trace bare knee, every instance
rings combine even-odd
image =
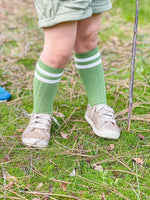
[[[56,68],[64,68],[70,57],[74,48],[74,45],[76,37],[77,22],[68,22],[66,23],[62,23],[58,24],[53,27],[49,27],[44,29],[44,47],[40,57],[43,62],[49,66]]]
[[[40,57],[43,62],[49,66],[53,67],[54,68],[64,68],[65,66],[68,62],[72,53],[72,49],[64,49],[66,48],[56,49],[54,48],[53,52],[52,49],[49,51],[48,51],[44,49],[43,50],[41,54],[41,57]]]
[[[94,49],[97,45],[97,38],[99,29],[100,19],[100,14],[96,14],[91,17],[84,20],[79,21],[78,23],[77,30],[77,34],[74,49],[76,53],[82,53],[87,52]]]
[[[82,53],[87,52],[94,49],[97,45],[97,32],[88,31],[82,35],[77,36],[76,42],[74,48],[75,52],[78,53]]]

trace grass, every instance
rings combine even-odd
[[[37,18],[32,1],[28,0],[24,2],[16,0],[14,2],[14,9],[11,9],[11,3],[7,3],[7,7],[1,10],[2,19],[6,22],[2,26],[0,35],[1,39],[0,50],[0,76],[1,84],[12,93],[12,98],[10,102],[0,105],[0,195],[0,199],[29,199],[34,200],[34,198],[45,200],[48,199],[58,199],[62,200],[69,199],[86,199],[93,200],[106,199],[117,200],[129,199],[134,200],[138,199],[143,200],[150,198],[150,186],[149,182],[150,176],[150,155],[149,151],[150,145],[149,127],[150,123],[150,81],[149,30],[149,26],[148,22],[149,18],[148,6],[149,2],[140,3],[139,23],[134,86],[133,113],[131,127],[129,132],[126,131],[127,125],[130,73],[131,57],[134,15],[135,1],[127,1],[125,4],[119,0],[114,0],[114,8],[103,15],[99,35],[99,46],[101,51],[105,73],[106,86],[108,103],[115,111],[117,118],[118,124],[121,128],[121,137],[118,141],[105,140],[94,135],[90,127],[84,119],[84,115],[88,101],[83,86],[79,77],[75,70],[73,58],[67,66],[58,91],[54,105],[54,109],[56,117],[61,126],[59,127],[54,122],[51,130],[52,135],[49,147],[41,150],[28,148],[23,145],[21,141],[22,129],[25,128],[28,121],[27,113],[31,113],[33,105],[32,96],[33,69],[42,47],[42,34],[41,30],[37,28]],[[97,171],[93,169],[92,164],[97,163],[103,167],[103,171]],[[131,158],[139,158],[143,161],[143,165],[138,164]],[[69,138],[64,140],[61,136],[61,132],[68,134]],[[69,176],[73,169],[76,169],[76,177]],[[138,134],[143,135],[145,140],[140,140]],[[110,151],[110,144],[114,144],[114,149]]]

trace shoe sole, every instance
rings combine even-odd
[[[93,130],[96,135],[103,138],[108,139],[118,139],[119,137],[121,135],[118,135],[118,137],[111,137],[103,135],[106,134],[98,131],[100,130],[97,130],[94,124],[91,119],[86,115],[88,114],[85,114],[85,118],[88,123],[89,123]]]
[[[46,148],[44,147],[48,146],[49,141],[40,140],[39,142],[39,139],[34,139],[32,138],[28,139],[22,138],[23,143],[28,146],[32,147],[41,148]]]
[[[9,100],[0,100],[0,103],[4,103],[8,101]]]

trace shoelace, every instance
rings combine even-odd
[[[40,114],[34,113],[31,118],[30,120],[30,124],[32,128],[38,128],[43,129],[47,131],[49,130],[49,126],[51,122],[51,117],[52,119],[51,115],[47,114]]]
[[[115,117],[113,109],[109,107],[106,105],[98,105],[94,107],[92,111],[91,117],[93,117],[94,113],[96,112],[99,114],[97,115],[101,117],[101,121],[107,122],[105,121],[110,122],[111,122],[115,124],[116,124]]]

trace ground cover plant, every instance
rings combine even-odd
[[[40,150],[35,148],[28,148],[23,145],[21,139],[22,132],[29,120],[29,115],[32,111],[33,102],[32,99],[32,88],[34,71],[34,67],[41,51],[43,40],[43,34],[37,25],[37,17],[32,0],[21,1],[13,0],[13,8],[11,1],[2,0],[0,3],[0,18],[1,22],[0,35],[0,84],[10,91],[12,95],[11,101],[4,104],[0,104],[0,199],[20,199],[33,200],[40,199],[45,200],[49,199],[58,200],[68,199],[111,200],[121,200],[125,199],[138,200],[150,199],[150,134],[150,64],[150,46],[149,1],[145,0],[144,3],[140,2],[139,23],[138,31],[134,89],[133,108],[131,127],[129,132],[126,131],[127,127],[128,107],[130,76],[131,56],[133,31],[135,11],[135,1],[125,1],[113,0],[114,7],[111,11],[104,14],[102,18],[98,40],[98,44],[101,51],[105,73],[106,86],[108,103],[115,111],[118,124],[121,128],[121,136],[119,140],[115,141],[99,138],[94,135],[90,127],[84,119],[84,114],[88,103],[83,86],[75,68],[72,56],[69,63],[66,67],[56,98],[54,105],[54,115],[60,125],[53,123],[50,143],[48,147]]]

